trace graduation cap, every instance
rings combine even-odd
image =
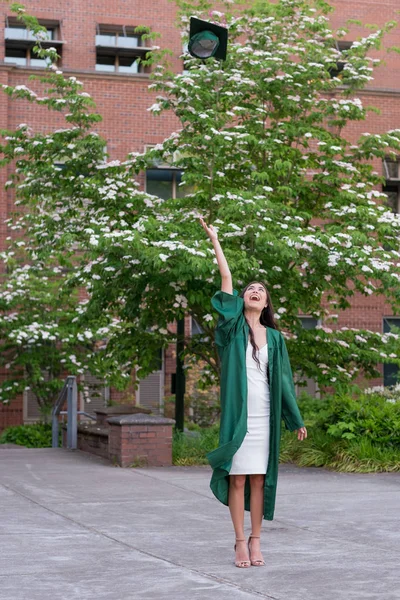
[[[212,57],[223,60],[226,59],[227,50],[228,32],[227,28],[193,17],[190,18],[190,28],[188,48],[189,53],[196,58],[206,59]]]

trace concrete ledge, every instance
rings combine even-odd
[[[137,414],[124,415],[111,417],[107,419],[107,422],[112,425],[152,425],[156,426],[175,425],[175,420],[159,416],[155,416],[141,413],[135,413]]]
[[[107,427],[99,427],[98,425],[94,424],[82,424],[82,423],[77,426],[78,433],[89,433],[95,436],[103,437],[107,437],[108,439],[109,432]]]
[[[121,415],[126,415],[130,414],[141,413],[150,414],[151,410],[146,408],[130,404],[123,404],[119,405],[116,405],[100,409],[94,411],[96,416],[96,423],[102,426],[106,426],[107,418],[114,416]]]

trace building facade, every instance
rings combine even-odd
[[[47,29],[49,40],[61,56],[59,65],[65,74],[77,76],[95,101],[103,120],[97,127],[97,132],[107,140],[107,151],[111,159],[122,159],[131,151],[142,152],[147,146],[159,143],[179,126],[174,115],[165,113],[156,117],[147,111],[155,99],[148,89],[149,73],[138,65],[137,58],[146,53],[146,45],[134,31],[137,26],[146,26],[160,34],[157,45],[171,49],[173,66],[176,71],[182,70],[182,40],[176,25],[176,10],[169,0],[150,0],[146,3],[115,0],[110,4],[104,0],[60,2],[55,0],[25,0],[26,13],[35,15]],[[374,81],[359,95],[365,105],[372,105],[380,109],[380,114],[369,113],[367,121],[352,123],[344,135],[354,141],[364,132],[376,133],[400,127],[400,56],[393,52],[386,55],[385,64],[377,70]],[[33,40],[11,12],[8,4],[3,3],[0,9],[0,83],[11,85],[25,84],[34,88],[28,77],[46,66],[33,52]],[[386,332],[392,325],[400,325],[400,316],[393,315],[389,306],[380,298],[365,297],[357,294],[352,303],[352,307],[339,317],[339,326],[357,327]],[[381,25],[398,17],[398,0],[386,0],[380,4],[372,0],[331,0],[335,10],[331,17],[333,28],[343,27],[349,19]],[[0,128],[13,130],[19,123],[27,122],[36,130],[49,131],[61,125],[61,117],[44,108],[10,100],[5,94],[0,94]],[[171,394],[171,381],[175,366],[173,348],[161,355],[159,370],[140,384],[136,400],[142,404],[157,406],[162,410],[163,396]],[[170,197],[177,192],[180,174],[162,167],[147,172],[143,184],[150,193]],[[35,419],[37,414],[33,399],[26,397],[17,399],[8,407],[0,406],[0,428]],[[400,175],[398,162],[375,162],[375,170],[386,177],[385,191],[393,211],[400,212]],[[13,208],[12,194],[3,189],[8,174],[3,170],[0,174],[0,249],[4,248],[7,232],[4,222]],[[92,406],[122,398],[116,392],[99,386],[97,399]],[[396,368],[381,365],[382,379],[374,383],[390,383]],[[346,40],[351,41],[365,34],[364,29],[352,24]],[[385,46],[395,46],[399,39],[399,29],[395,29],[385,40]],[[316,322],[304,315],[304,327],[314,327]],[[187,316],[186,332],[190,334],[193,321]],[[309,390],[315,391],[313,384],[309,381]]]

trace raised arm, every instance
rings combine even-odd
[[[206,232],[211,241],[213,245],[219,269],[221,276],[221,291],[231,294],[233,293],[232,278],[227,261],[224,255],[223,251],[219,242],[217,233],[212,225],[208,226],[200,216],[200,222],[202,226]]]

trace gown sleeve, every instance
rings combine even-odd
[[[215,332],[215,341],[218,346],[224,346],[228,345],[239,321],[243,314],[244,301],[238,294],[237,290],[233,290],[233,294],[221,291],[216,292],[212,298],[211,303],[213,307],[219,314],[219,318]]]
[[[286,429],[293,431],[305,426],[301,416],[297,403],[293,377],[288,354],[284,338],[281,335],[282,373],[282,415]]]

